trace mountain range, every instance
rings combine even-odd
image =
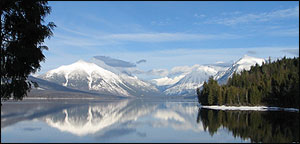
[[[149,81],[143,80],[137,77],[134,72],[139,71],[135,64],[124,61],[103,56],[94,56],[89,62],[81,60],[69,65],[64,65],[38,76],[37,78],[33,77],[29,78],[37,81],[40,86],[37,90],[41,91],[47,89],[65,91],[84,93],[110,95],[126,97],[149,97],[172,96],[196,96],[196,88],[201,87],[206,80],[211,76],[218,81],[219,84],[225,84],[234,72],[239,73],[243,70],[248,70],[255,64],[261,65],[266,60],[259,58],[253,57],[245,55],[231,65],[195,65],[191,67],[185,67],[187,66],[173,68],[174,72],[160,78],[153,79]]]

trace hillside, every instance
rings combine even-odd
[[[208,81],[203,84],[203,90],[197,89],[198,98],[199,102],[203,105],[264,105],[271,106],[290,107],[299,108],[299,58],[288,59],[284,57],[283,59],[271,62],[270,58],[268,62],[264,63],[260,66],[257,63],[254,67],[253,65],[250,70],[243,70],[240,74],[234,73],[231,78],[229,78],[226,84],[221,86],[211,76]]]

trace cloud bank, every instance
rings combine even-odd
[[[136,65],[132,63],[117,59],[111,58],[112,57],[102,56],[94,56],[94,58],[101,60],[106,64],[113,67],[136,67]]]
[[[142,59],[138,61],[137,60],[136,64],[144,63],[148,62],[144,59]]]

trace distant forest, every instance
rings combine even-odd
[[[203,105],[234,105],[238,106],[243,105],[253,106],[258,105],[274,106],[299,108],[299,57],[295,58],[287,58],[285,57],[279,60],[272,62],[270,58],[266,63],[264,63],[260,66],[257,64],[251,67],[249,71],[244,70],[239,74],[234,73],[232,77],[228,80],[226,84],[220,86],[211,76],[208,81],[209,82],[204,82],[202,90],[197,89],[198,101]]]

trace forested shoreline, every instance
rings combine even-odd
[[[239,74],[234,73],[232,77],[229,79],[225,85],[219,85],[218,82],[211,77],[209,78],[208,82],[204,82],[202,90],[197,89],[198,101],[203,105],[224,105],[239,106],[243,105],[252,106],[263,105],[268,106],[291,107],[299,109],[299,57],[295,58],[287,58],[285,57],[280,60],[273,61],[272,63],[270,58],[266,63],[264,63],[260,66],[257,64],[251,67],[249,71],[244,70]]]

